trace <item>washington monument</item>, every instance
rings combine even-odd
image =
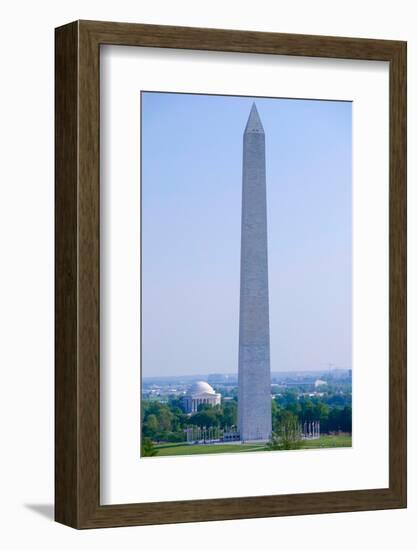
[[[268,276],[267,227],[266,175],[265,166],[265,133],[255,103],[251,110],[243,136],[243,172],[242,195],[241,250],[239,345],[238,374],[238,427],[241,441],[269,440],[271,436],[271,398]]]

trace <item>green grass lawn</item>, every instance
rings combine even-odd
[[[265,445],[261,444],[223,444],[191,445],[184,443],[168,443],[154,446],[158,452],[157,456],[169,456],[188,455],[203,454],[224,453],[247,452],[260,451],[265,450]],[[352,442],[351,436],[333,436],[323,435],[317,440],[309,440],[302,443],[301,449],[327,448],[346,447],[351,447]]]
[[[229,453],[255,451],[264,449],[264,444],[233,444],[199,445],[177,444],[171,444],[169,445],[156,445],[155,447],[158,451],[157,457],[158,456],[193,455],[198,454]]]
[[[327,435],[322,435],[319,439],[313,440],[307,440],[303,442],[302,448],[310,449],[317,448],[325,448],[348,447],[352,447],[352,437],[348,435],[333,436]]]

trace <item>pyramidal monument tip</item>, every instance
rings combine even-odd
[[[245,129],[245,133],[253,132],[254,133],[264,133],[263,126],[255,102],[253,102],[252,106]]]

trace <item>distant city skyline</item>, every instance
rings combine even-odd
[[[206,374],[237,374],[238,360],[240,242],[242,171],[242,135],[252,103],[256,102],[266,133],[266,169],[268,208],[268,243],[271,371],[280,372],[325,370],[329,367],[351,370],[351,124],[351,102],[198,95],[145,92],[141,95],[142,130],[142,376],[147,377]]]
[[[222,373],[209,372],[211,373],[196,373],[190,374],[184,373],[168,375],[159,375],[143,376],[142,379],[145,384],[149,384],[149,381],[158,380],[174,380],[186,379],[188,384],[195,380],[209,380],[218,377],[225,377],[237,383],[238,373],[236,372]],[[340,369],[336,368],[331,370],[323,368],[325,369],[319,369],[284,371],[279,371],[271,372],[271,381],[278,378],[288,377],[321,376],[339,377],[351,374],[351,369]]]

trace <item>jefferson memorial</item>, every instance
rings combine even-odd
[[[197,412],[199,404],[207,404],[213,406],[221,404],[221,393],[216,393],[210,384],[204,381],[197,381],[191,385],[183,399],[183,405],[185,413],[192,413]]]

